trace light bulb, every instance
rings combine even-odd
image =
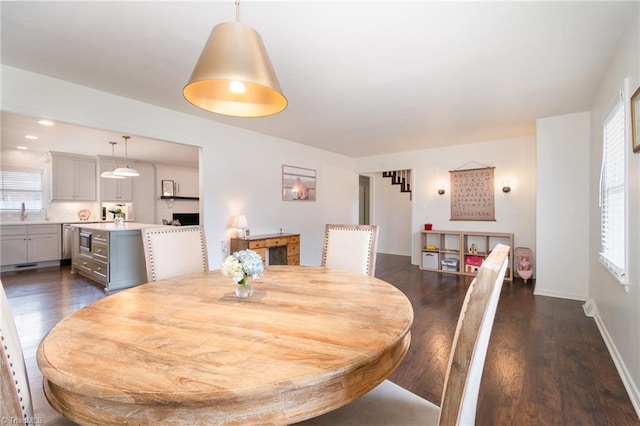
[[[229,90],[235,93],[244,93],[245,91],[245,84],[239,81],[231,81],[229,84]]]

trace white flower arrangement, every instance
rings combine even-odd
[[[232,277],[232,280],[239,285],[246,285],[248,276],[254,279],[260,278],[263,274],[264,268],[261,257],[255,251],[248,249],[247,249],[233,253],[226,258],[221,267],[222,276]]]
[[[113,206],[108,208],[108,212],[109,212],[115,215],[122,215],[123,213],[123,212],[120,206]]]

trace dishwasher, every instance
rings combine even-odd
[[[62,237],[61,241],[62,245],[61,250],[61,264],[69,264],[71,263],[73,244],[73,231],[76,225],[72,224],[62,224]]]

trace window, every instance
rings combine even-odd
[[[42,209],[43,192],[42,187],[42,170],[35,170],[12,168],[0,168],[0,210],[20,210],[23,202],[27,210],[38,210]]]
[[[601,227],[601,247],[600,260],[618,279],[622,284],[626,283],[626,170],[625,118],[624,97],[622,91],[617,102],[605,120],[603,128],[603,155],[601,172],[600,193]]]

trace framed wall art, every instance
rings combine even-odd
[[[631,98],[631,118],[632,140],[632,146],[633,152],[637,153],[640,152],[640,86],[634,93]]]
[[[282,165],[282,201],[316,201],[316,170],[286,165]]]
[[[173,197],[175,194],[175,184],[173,180],[162,180],[162,196],[165,197]]]
[[[487,166],[482,168],[464,169],[462,170],[458,169],[450,171],[451,201],[451,221],[495,221],[494,180],[494,167]]]

